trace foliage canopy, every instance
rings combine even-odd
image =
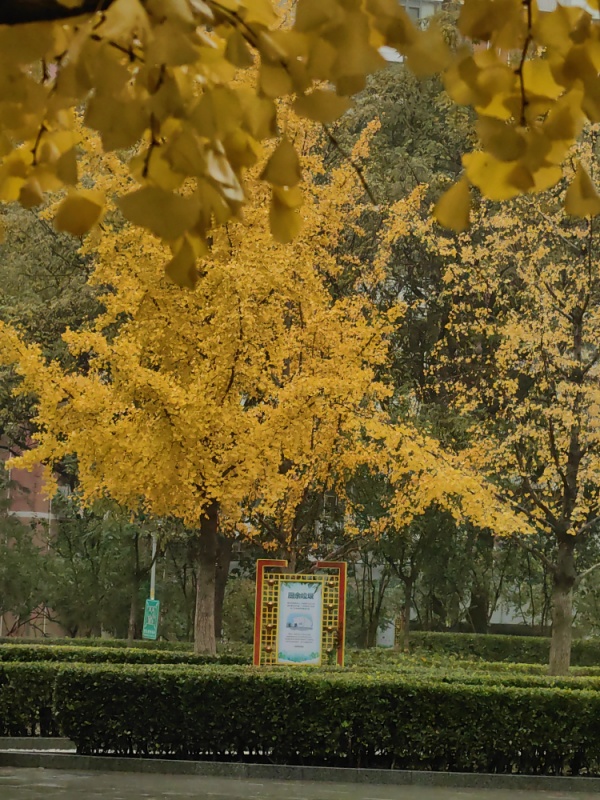
[[[562,178],[562,162],[586,120],[600,121],[600,29],[586,10],[559,6],[551,13],[540,13],[535,0],[464,0],[458,22],[463,45],[450,49],[437,22],[418,30],[396,0],[367,0],[350,4],[336,0],[300,0],[287,16],[270,0],[32,0],[6,5],[0,12],[0,199],[34,207],[43,201],[45,193],[67,187],[68,191],[54,218],[57,228],[80,236],[103,218],[103,193],[79,180],[75,109],[85,107],[85,125],[99,133],[105,151],[128,149],[131,175],[139,185],[121,197],[119,207],[130,221],[151,231],[169,245],[175,262],[192,274],[197,257],[206,255],[212,228],[240,215],[248,199],[243,184],[244,171],[258,162],[264,140],[280,137],[261,176],[271,187],[271,228],[278,241],[290,241],[299,227],[301,171],[296,150],[287,136],[287,113],[278,100],[291,95],[295,113],[327,126],[351,106],[348,98],[365,87],[366,76],[384,66],[381,45],[397,48],[418,76],[440,72],[452,101],[475,108],[482,149],[463,156],[465,176],[438,205],[438,218],[449,227],[465,228],[469,215],[469,184],[496,201],[546,189]],[[567,210],[584,216],[600,212],[600,199],[584,166],[576,171]],[[234,82],[241,73],[253,79]]]

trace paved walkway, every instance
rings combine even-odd
[[[511,791],[499,790],[434,788],[414,786],[390,786],[267,781],[262,783],[228,778],[212,778],[196,776],[87,772],[68,772],[60,770],[0,768],[0,800],[184,800],[189,797],[198,800],[469,800],[598,800],[598,794],[579,792]]]

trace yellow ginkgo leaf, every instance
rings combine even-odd
[[[557,83],[554,78],[549,61],[538,59],[525,61],[523,68],[523,78],[525,90],[529,93],[553,99],[557,99],[564,91],[564,87]]]
[[[527,142],[523,133],[514,126],[506,123],[496,118],[485,116],[480,116],[477,123],[477,132],[484,149],[489,152],[500,161],[514,161],[518,159],[526,152]]]
[[[434,209],[434,215],[436,219],[441,225],[454,231],[459,232],[466,230],[469,226],[470,222],[470,189],[467,180],[463,178],[451,187],[439,200]]]
[[[332,92],[320,89],[316,89],[311,93],[297,98],[294,104],[294,108],[297,114],[317,122],[326,123],[332,122],[339,118],[352,104],[347,98],[340,97]]]
[[[302,191],[298,186],[287,188],[273,187],[274,194],[279,202],[289,208],[296,209],[300,208],[303,204],[304,198]]]
[[[419,34],[414,43],[406,48],[406,64],[417,76],[424,77],[442,71],[451,63],[451,53],[445,40],[441,29],[433,20],[426,30]]]
[[[107,39],[119,40],[123,39],[127,40],[134,32],[144,35],[149,31],[149,21],[145,9],[140,0],[115,0],[105,12],[103,24],[100,28],[101,35]]]
[[[279,186],[294,186],[300,181],[301,175],[301,168],[298,156],[293,146],[287,137],[283,137],[280,143],[270,157],[261,175],[261,179],[265,180],[272,184]]]
[[[534,185],[534,180],[529,170],[520,161],[506,162],[500,161],[488,152],[473,152],[463,155],[463,161],[469,181],[480,189],[485,196],[492,200],[500,201],[510,199],[531,190]]]
[[[196,255],[194,249],[186,237],[177,253],[167,265],[165,271],[168,277],[180,287],[189,289],[193,289],[197,281],[198,276],[196,268]]]
[[[76,236],[82,236],[89,231],[92,226],[97,223],[101,216],[104,206],[104,197],[101,192],[95,190],[81,189],[76,191],[71,191],[61,203],[54,219],[54,224],[57,230],[66,232]]]
[[[274,238],[279,242],[285,244],[289,243],[296,237],[300,230],[302,222],[298,209],[291,207],[286,203],[279,199],[277,191],[274,191],[270,208],[269,218],[271,231]]]
[[[600,214],[600,197],[589,175],[581,163],[579,163],[575,176],[567,191],[565,201],[565,209],[568,214],[579,217],[594,216]]]
[[[288,73],[284,68],[277,65],[274,66],[263,62],[260,68],[259,82],[261,91],[266,97],[274,99],[290,93],[293,89],[292,81]]]
[[[24,208],[31,209],[42,204],[44,200],[44,192],[39,182],[36,177],[31,177],[22,187],[19,194],[19,202]]]
[[[245,39],[239,30],[234,28],[227,38],[227,42],[225,50],[225,57],[235,66],[239,68],[243,68],[251,66],[254,61],[253,56]]]
[[[71,148],[62,154],[58,159],[56,163],[56,175],[63,184],[74,185],[78,182],[78,171],[76,153],[75,149]]]
[[[181,237],[185,231],[192,227],[196,221],[199,210],[198,204],[196,200],[166,191],[157,187],[145,187],[125,195],[118,200],[117,204],[126,218],[134,224],[148,229],[164,240],[173,241]]]

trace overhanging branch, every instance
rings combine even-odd
[[[517,536],[513,536],[510,540],[515,542],[520,548],[528,552],[541,562],[553,575],[556,571],[556,565],[541,551],[537,550],[526,544]]]
[[[575,587],[578,587],[583,579],[599,567],[600,567],[600,563],[596,563],[578,575],[575,581]]]
[[[319,559],[319,561],[329,561],[336,560],[345,556],[346,556],[356,548],[363,542],[364,542],[366,537],[364,536],[358,536],[328,553],[324,558]],[[316,563],[306,570],[304,574],[310,574],[316,571],[317,567]]]
[[[104,10],[112,4],[113,0],[82,0],[79,6],[72,8],[67,7],[56,0],[4,0],[0,5],[0,25],[14,25],[27,23],[62,20],[79,16],[85,14],[89,14]]]

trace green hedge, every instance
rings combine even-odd
[[[150,664],[193,664],[197,665],[216,664],[249,664],[252,660],[246,655],[229,652],[223,652],[215,656],[176,651],[150,650],[134,648],[106,647],[51,646],[47,645],[0,644],[0,663],[9,662],[59,662]]]
[[[479,658],[491,662],[507,661],[536,664],[547,664],[549,659],[550,638],[544,637],[514,636],[504,635],[451,633],[445,632],[412,632],[410,636],[410,649],[414,652],[444,654],[465,659]],[[574,639],[572,649],[572,664],[582,666],[600,665],[600,639]],[[390,649],[376,648],[378,649],[353,654],[354,660],[380,658],[385,660],[399,658],[398,652]]]
[[[56,736],[59,732],[58,725],[53,712],[53,692],[56,676],[60,668],[58,664],[39,663],[9,664],[1,663],[0,668],[0,736]]]
[[[502,661],[535,664],[548,664],[550,640],[545,637],[539,637],[418,631],[410,634],[411,650],[416,653],[444,655],[462,659],[481,659],[492,662]],[[93,638],[87,639],[5,639],[0,639],[0,644],[13,644],[21,647],[29,645],[112,648],[130,648],[127,640]],[[600,639],[574,640],[572,652],[572,664],[580,666],[600,666]],[[374,666],[382,662],[394,661],[403,656],[396,651],[380,648],[348,652],[348,663]],[[131,644],[136,649],[154,651],[191,652],[192,646],[189,642],[136,641]],[[251,646],[233,643],[221,647],[220,652],[236,656],[249,662],[251,658]]]
[[[359,672],[319,673],[300,670],[257,670],[239,667],[151,667],[86,665],[61,667],[56,673],[55,710],[63,734],[75,741],[79,752],[264,760],[275,763],[415,769],[550,774],[597,774],[600,770],[600,693],[584,690],[575,692],[562,689],[479,686],[404,679],[385,674],[371,678]]]
[[[160,650],[193,651],[193,646],[192,642],[140,640],[128,641],[130,640],[94,637],[67,638],[49,637],[32,638],[10,637],[0,637],[0,645],[7,644],[13,644],[21,646],[28,645],[61,646],[78,646],[108,648],[136,648],[150,650]]]
[[[552,688],[541,684],[542,677],[520,675],[536,684],[527,686],[493,685],[486,674],[472,675],[473,684],[384,673],[372,675],[357,671],[257,670],[250,667],[109,665],[42,663],[0,663],[0,735],[62,734],[75,741],[79,752],[254,760],[293,764],[547,774],[600,774],[600,691],[589,691],[590,679],[575,678],[555,679]]]
[[[0,645],[62,647],[111,648],[144,650],[189,653],[193,653],[193,643],[174,641],[130,640],[103,638],[60,638],[48,637],[38,638],[0,637]],[[246,659],[251,662],[252,652],[252,646],[247,644],[237,642],[217,643],[217,652]]]
[[[348,668],[353,671],[388,677],[394,675],[408,679],[418,679],[479,685],[536,686],[558,686],[576,689],[600,689],[600,667],[574,668],[574,674],[566,678],[553,679],[544,674],[546,668],[540,665],[515,664],[504,662],[495,663],[476,661],[446,660],[439,656],[429,662],[423,659],[411,656],[387,663],[380,663],[374,667],[363,662]],[[197,666],[212,665],[248,665],[247,657],[224,652],[216,656],[170,651],[153,651],[131,648],[114,648],[23,645],[0,645],[0,664],[18,662],[34,663],[38,662],[108,664],[183,665]]]

